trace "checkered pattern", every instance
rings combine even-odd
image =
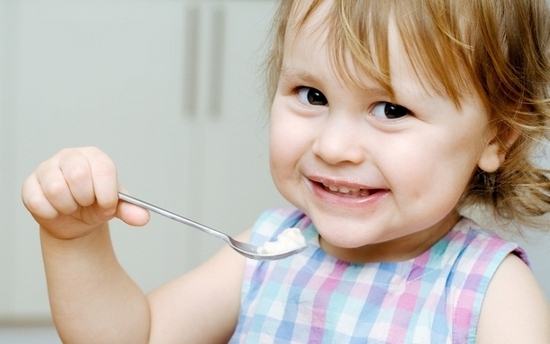
[[[462,219],[449,234],[420,256],[406,262],[357,264],[343,262],[325,254],[319,246],[317,233],[309,218],[299,211],[276,209],[264,213],[255,225],[251,241],[257,245],[273,239],[288,226],[301,228],[309,247],[301,254],[278,261],[248,261],[243,284],[242,307],[236,331],[230,343],[451,343],[474,343],[477,322],[484,293],[495,270],[508,253],[513,252],[526,261],[524,253],[515,245],[479,228],[469,219]]]

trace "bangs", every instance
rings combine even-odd
[[[458,6],[460,1],[447,1],[440,4],[436,1],[361,1],[333,0],[327,17],[317,25],[327,31],[327,45],[332,53],[330,57],[334,69],[343,81],[353,83],[356,87],[365,88],[364,79],[365,75],[375,80],[390,96],[394,96],[390,66],[389,35],[393,25],[398,33],[405,55],[426,91],[431,90],[448,97],[459,107],[461,98],[478,90],[471,89],[475,79],[475,72],[468,64],[471,47],[461,35],[461,27],[464,23],[454,22],[452,13],[457,11],[450,6]],[[290,16],[296,20],[299,29],[325,1],[313,0],[305,7],[295,2]],[[463,3],[459,6],[467,6]]]

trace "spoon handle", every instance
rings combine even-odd
[[[229,243],[229,237],[223,233],[194,221],[149,203],[123,193],[119,192],[118,196],[120,200],[133,204],[151,211],[171,219],[200,230],[204,232],[219,238]]]

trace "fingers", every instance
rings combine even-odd
[[[52,219],[56,217],[59,213],[57,209],[53,206],[45,196],[34,173],[25,180],[23,185],[22,192],[22,196],[23,202],[25,206],[33,216],[40,218],[48,219]]]
[[[89,164],[89,168],[88,173],[92,176],[91,181],[91,185],[82,185],[83,188],[89,187],[92,189],[95,196],[95,200],[105,216],[111,216],[115,214],[118,202],[118,188],[119,190],[116,168],[112,160],[104,153],[97,149],[88,149],[83,152],[83,154]],[[89,192],[90,190],[85,191]]]
[[[95,203],[94,184],[93,180],[94,176],[91,170],[91,164],[95,164],[93,161],[89,161],[83,152],[75,152],[68,154],[63,154],[60,158],[58,168],[55,166],[50,170],[47,170],[51,174],[44,179],[43,187],[50,199],[54,201],[57,197],[62,201],[74,201],[73,209],[78,206],[89,206]]]
[[[117,192],[118,188],[117,174],[115,165],[106,154],[95,148],[81,148],[79,149],[66,149],[61,151],[53,157],[40,165],[37,169],[25,182],[23,188],[23,196],[25,204],[31,212],[47,218],[62,214],[71,214],[83,207],[89,207],[97,203],[98,208],[107,216],[115,214],[118,198]]]
[[[71,229],[80,228],[82,233],[87,233],[87,230],[92,229],[116,216],[130,225],[138,226],[146,224],[149,219],[148,211],[134,205],[118,201],[118,189],[117,170],[112,160],[103,152],[96,148],[88,147],[62,150],[51,158],[40,165],[32,175],[28,177],[23,186],[22,193],[23,202],[35,218],[43,227],[47,227],[49,231],[65,238],[77,236]]]

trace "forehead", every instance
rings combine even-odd
[[[338,45],[344,37],[336,37],[334,24],[329,19],[334,13],[329,1],[324,1],[312,11],[302,1],[295,9],[286,29],[283,62],[281,72],[283,76],[298,76],[303,79],[312,78],[329,73],[347,87],[371,91],[375,89],[392,97],[398,96],[402,92],[414,93],[416,97],[424,97],[438,93],[422,80],[411,64],[393,20],[388,20],[385,29],[384,49],[379,45],[375,48],[374,37],[364,43],[370,48],[369,52],[363,51],[363,58],[358,58],[354,55],[353,48],[348,45]]]
[[[284,56],[301,49],[317,49],[324,52],[331,69],[345,82],[353,84],[357,87],[364,87],[365,76],[374,81],[392,95],[397,84],[403,82],[403,71],[410,71],[416,75],[415,79],[420,82],[423,91],[431,92],[450,97],[459,107],[460,99],[473,93],[471,74],[465,69],[464,58],[453,46],[465,47],[456,42],[457,38],[449,37],[448,32],[426,35],[426,29],[436,25],[425,8],[419,9],[416,4],[423,1],[409,0],[396,6],[393,1],[306,0],[307,1],[295,1],[289,13],[284,43]],[[310,55],[315,58],[313,50]]]

